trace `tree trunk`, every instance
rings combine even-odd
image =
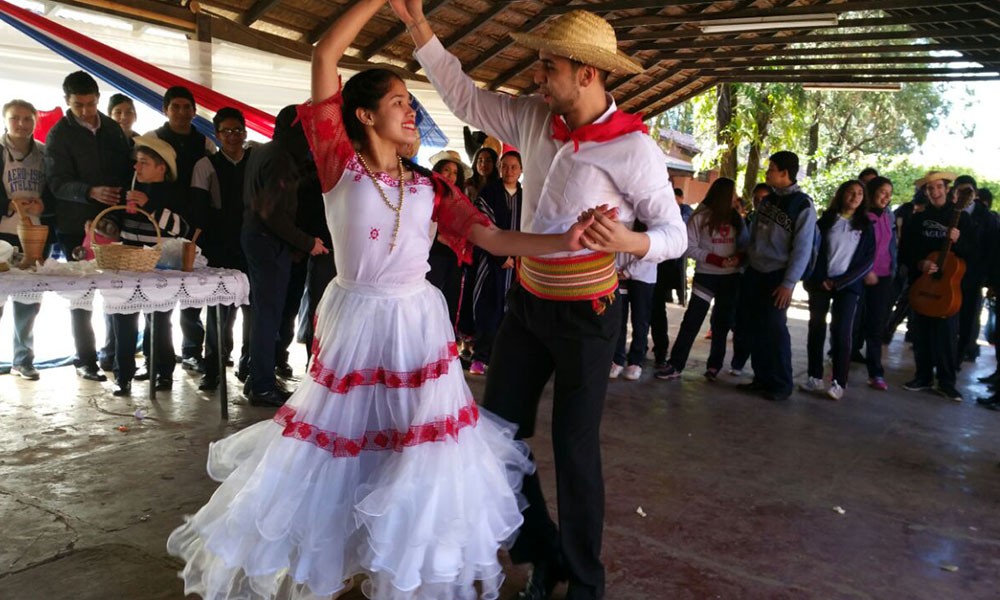
[[[814,119],[808,131],[808,144],[807,155],[809,159],[807,167],[806,175],[811,178],[816,174],[818,167],[816,156],[818,150],[820,121],[822,106],[821,102],[817,99],[814,111]]]
[[[737,170],[737,148],[738,142],[731,126],[736,107],[736,97],[731,83],[724,83],[717,86],[717,142],[720,146],[725,148],[720,157],[720,172],[721,176],[735,179]]]
[[[748,200],[752,197],[752,193],[757,181],[761,159],[761,149],[767,137],[773,110],[773,101],[769,96],[758,108],[755,116],[756,136],[750,145],[744,182],[743,199]]]

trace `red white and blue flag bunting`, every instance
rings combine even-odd
[[[202,85],[185,79],[88,37],[42,16],[0,0],[0,19],[37,42],[122,92],[158,111],[162,109],[163,94],[171,86],[184,86],[192,92],[199,107],[215,112],[226,106],[240,109],[249,128],[269,138],[273,136],[274,116]],[[416,122],[422,142],[430,146],[444,147],[449,141],[420,103],[411,94],[411,103],[417,112]],[[192,126],[214,140],[214,127],[208,119],[198,114]]]

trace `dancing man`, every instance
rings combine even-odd
[[[541,393],[548,380],[555,375],[552,434],[557,475],[558,528],[549,516],[537,475],[527,476],[523,490],[529,503],[520,535],[510,554],[515,562],[533,562],[534,569],[523,599],[546,599],[559,581],[569,579],[568,600],[602,598],[604,591],[604,569],[600,559],[604,504],[599,432],[603,403],[621,317],[619,304],[610,303],[617,287],[614,252],[628,252],[655,262],[683,255],[687,245],[686,230],[675,201],[662,154],[638,116],[621,112],[604,87],[608,73],[639,73],[642,66],[619,53],[613,27],[598,16],[577,10],[555,19],[544,35],[513,34],[515,41],[540,53],[534,79],[540,94],[517,98],[480,89],[463,72],[460,62],[444,48],[425,19],[421,0],[390,0],[417,45],[416,57],[449,108],[463,121],[521,149],[524,160],[524,192],[521,228],[523,232],[548,233],[564,231],[592,206],[604,204],[617,210],[617,221],[601,213],[583,239],[585,250],[523,257],[518,264],[518,284],[511,289],[507,313],[496,337],[483,402],[488,409],[519,426],[518,437],[532,437]],[[630,230],[636,218],[649,226],[644,234]]]

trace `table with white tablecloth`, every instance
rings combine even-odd
[[[93,310],[95,295],[101,295],[104,312],[110,314],[128,314],[140,312],[165,312],[178,306],[185,308],[216,307],[220,305],[240,306],[249,304],[249,283],[245,274],[234,269],[204,268],[188,272],[169,270],[155,270],[150,272],[98,271],[79,264],[70,264],[61,269],[57,267],[35,272],[15,269],[0,273],[0,307],[9,299],[22,303],[39,303],[46,292],[54,293],[69,300],[71,308]],[[220,365],[220,393],[222,417],[228,417],[225,354],[219,351]],[[216,319],[219,329],[219,340],[223,339],[223,319]],[[150,381],[150,398],[153,393],[153,377]]]

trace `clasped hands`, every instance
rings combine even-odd
[[[582,211],[578,217],[577,222],[568,233],[572,236],[578,246],[572,249],[587,249],[592,251],[609,253],[626,252],[638,255],[645,254],[644,246],[638,239],[645,239],[645,234],[634,232],[618,221],[618,209],[610,207],[605,203],[594,208]]]

